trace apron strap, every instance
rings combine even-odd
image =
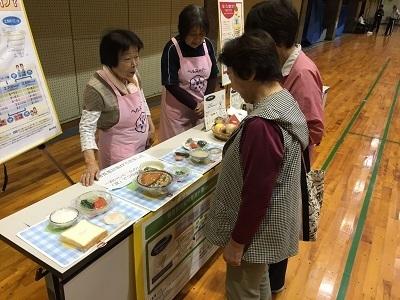
[[[208,48],[204,39],[203,46],[204,52],[207,57],[209,55]]]
[[[174,44],[178,54],[179,58],[182,59],[183,57],[181,50],[179,46],[179,44],[175,37],[174,37],[171,39],[173,43]]]
[[[178,55],[180,59],[184,56],[183,55],[179,46],[179,44],[175,37],[174,37],[171,39],[173,43],[174,44],[177,51]],[[205,55],[209,55],[208,48],[205,41],[203,43],[203,47]]]

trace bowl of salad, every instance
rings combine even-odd
[[[100,191],[94,190],[96,191],[91,191],[83,194],[79,196],[76,200],[76,207],[82,214],[90,216],[95,216],[103,213],[110,209],[112,202],[112,198],[111,194],[105,191]]]

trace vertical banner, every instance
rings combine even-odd
[[[222,49],[225,43],[231,39],[238,37],[243,34],[244,30],[244,21],[243,0],[234,0],[230,1],[218,0],[219,29],[219,41]],[[226,66],[222,65],[221,64],[222,82],[223,86],[230,84],[229,78],[227,74]]]
[[[47,141],[62,132],[51,98],[36,50],[22,0],[0,0],[0,164]]]
[[[219,117],[223,117],[224,118],[227,116],[225,94],[225,90],[220,90],[220,91],[210,94],[204,96],[204,115],[205,127],[206,131],[211,130],[211,129],[214,124],[215,118]]]

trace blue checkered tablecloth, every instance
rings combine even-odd
[[[59,239],[59,234],[63,231],[59,230],[50,229],[48,219],[46,219],[16,234],[23,240],[61,266],[66,267],[74,263],[95,250],[95,247],[86,252],[82,252],[76,249],[63,244]],[[113,196],[113,203],[111,208],[103,214],[89,219],[89,221],[107,230],[109,235],[121,227],[121,224],[115,225],[109,225],[104,223],[103,220],[104,216],[110,212],[117,211],[123,213],[129,220],[134,222],[146,215],[149,211],[131,204],[131,203]]]
[[[169,190],[169,194],[156,197],[152,197],[143,193],[137,185],[133,183],[120,189],[115,190],[111,191],[111,193],[128,201],[152,211],[156,211],[163,206],[172,199],[180,192],[185,188],[193,183],[202,177],[202,174],[195,171],[191,170],[191,172],[184,180],[180,182],[174,181],[168,189]],[[170,171],[174,166],[165,162],[165,170]]]
[[[187,158],[181,161],[176,161],[175,158],[175,152],[178,151],[182,152],[187,152],[187,150],[182,147],[179,147],[160,158],[163,161],[180,166],[184,166],[190,168],[190,169],[200,173],[203,174],[210,170],[211,169],[220,162],[222,158],[222,154],[218,156],[215,160],[211,161],[208,163],[201,164],[192,162],[190,158]],[[210,143],[209,142],[205,148],[208,149],[214,148],[218,148],[222,150],[223,146],[221,145],[214,144]]]

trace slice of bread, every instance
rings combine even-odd
[[[66,243],[77,248],[82,251],[85,251],[100,241],[107,236],[108,232],[104,229],[92,223],[82,219],[79,223],[61,233],[60,237],[61,241]]]

